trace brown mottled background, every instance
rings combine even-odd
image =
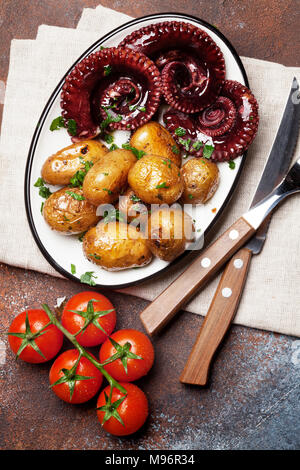
[[[154,340],[156,352],[156,363],[150,374],[139,383],[150,399],[151,415],[145,427],[134,437],[122,439],[107,436],[99,426],[95,413],[95,400],[80,406],[70,406],[58,400],[48,387],[48,365],[34,366],[15,361],[10,351],[5,351],[7,343],[5,335],[0,338],[0,392],[1,408],[0,448],[5,449],[298,449],[300,442],[298,419],[299,411],[300,340],[291,337],[234,326],[231,330],[215,361],[209,386],[203,389],[180,385],[178,378],[203,318],[183,312],[162,335]],[[151,0],[102,0],[102,4],[136,17],[156,12],[177,11],[196,15],[217,26],[233,44],[240,54],[296,66],[300,66],[299,43],[300,6],[297,0],[262,0],[258,1],[224,0],[187,0],[183,1]],[[0,0],[0,80],[5,82],[8,70],[10,42],[12,38],[34,38],[41,23],[75,28],[84,7],[96,7],[100,1],[62,0]],[[7,329],[14,315],[29,306],[34,307],[46,302],[53,307],[58,297],[69,296],[84,289],[80,285],[33,272],[0,265],[0,300],[1,330]],[[106,293],[118,309],[118,327],[134,327],[142,329],[137,315],[147,303],[139,299],[111,292]],[[0,117],[2,113],[2,105],[0,100]]]

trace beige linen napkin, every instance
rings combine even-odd
[[[29,230],[25,213],[23,194],[24,169],[29,146],[36,123],[51,92],[66,70],[87,47],[113,28],[131,19],[125,15],[100,6],[95,9],[85,9],[76,30],[42,25],[39,29],[36,41],[12,40],[10,66],[6,92],[0,146],[0,260],[7,263],[59,276],[44,259],[37,248]],[[280,208],[273,219],[263,253],[253,259],[245,290],[235,322],[247,326],[300,336],[300,319],[299,310],[300,292],[297,285],[300,273],[299,246],[300,225],[299,216],[299,200],[296,195]],[[261,119],[259,133],[249,152],[240,182],[218,232],[222,231],[247,209],[279,124],[293,76],[300,78],[300,68],[287,68],[278,64],[242,57],[251,87],[259,102]],[[138,287],[125,289],[121,291],[152,300],[178,275],[178,271]],[[217,278],[185,308],[197,314],[205,315],[217,284]],[[299,144],[295,155],[300,155]]]

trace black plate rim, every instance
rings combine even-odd
[[[114,29],[110,32],[103,36],[89,47],[75,62],[68,70],[62,78],[52,93],[43,110],[33,135],[28,154],[25,171],[24,190],[24,194],[26,213],[31,232],[38,247],[44,257],[54,269],[67,279],[74,281],[83,285],[79,279],[63,268],[53,259],[42,242],[35,226],[31,207],[30,192],[30,183],[32,167],[35,151],[43,125],[50,109],[57,96],[60,91],[66,77],[78,62],[91,53],[104,42],[129,26],[136,25],[145,20],[158,19],[163,19],[166,17],[187,21],[191,20],[197,23],[201,26],[205,26],[219,36],[219,37],[227,46],[234,57],[242,74],[246,86],[249,87],[248,77],[242,62],[237,52],[231,43],[217,28],[205,21],[193,15],[189,15],[184,13],[165,12],[163,13],[147,15],[129,21]],[[194,252],[186,250],[183,254],[164,268],[159,271],[139,280],[117,285],[109,285],[96,283],[96,286],[88,286],[91,288],[96,289],[100,288],[105,289],[111,289],[115,290],[139,285],[151,280],[159,277],[171,269],[189,255],[193,259]],[[203,234],[204,240],[212,228],[218,221],[231,198],[239,181],[242,170],[244,166],[247,152],[245,152],[242,159],[234,182],[227,196],[217,214],[212,221]],[[195,252],[199,254],[200,250]]]

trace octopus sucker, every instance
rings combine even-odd
[[[119,46],[129,48],[142,53],[150,57],[161,71],[162,83],[162,92],[165,99],[173,108],[186,113],[196,113],[207,107],[217,99],[225,79],[225,63],[223,55],[218,46],[208,34],[196,26],[187,23],[173,21],[150,25],[133,32],[122,41]]]
[[[159,70],[152,60],[139,52],[124,48],[107,48],[90,55],[77,64],[66,78],[62,88],[61,99],[62,115],[66,123],[71,119],[76,122],[76,134],[72,136],[72,141],[76,142],[83,139],[96,137],[104,127],[109,130],[119,129],[124,130],[133,130],[150,120],[159,107],[161,92],[161,82]]]
[[[218,162],[231,160],[243,154],[252,142],[256,135],[259,121],[258,110],[258,105],[254,96],[247,87],[238,82],[230,80],[226,80],[224,84],[219,97],[207,108],[196,114],[186,114],[173,108],[166,111],[163,117],[166,126],[178,144],[189,154],[199,157],[203,156],[205,144],[212,146],[213,150],[210,157],[212,161]],[[177,131],[181,128],[181,132]]]

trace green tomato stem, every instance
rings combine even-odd
[[[122,393],[127,394],[127,391],[104,369],[103,365],[99,362],[88,352],[79,344],[74,335],[73,335],[67,330],[66,330],[53,314],[48,305],[46,304],[42,304],[43,308],[49,317],[51,321],[51,323],[55,325],[69,340],[76,348],[82,356],[88,359],[105,377],[109,383],[112,390],[115,387],[121,391]]]

